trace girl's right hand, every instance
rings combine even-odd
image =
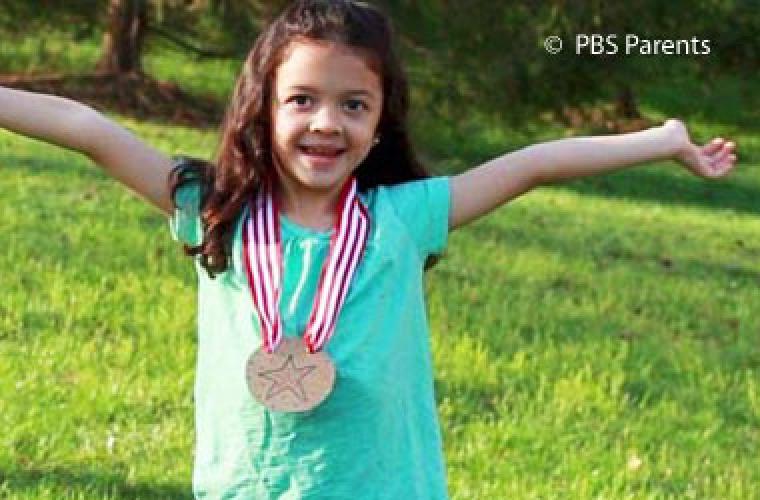
[[[165,155],[137,138],[133,134],[92,108],[72,100],[54,96],[0,87],[0,126],[17,133],[38,139],[85,154],[115,178],[130,188],[143,198],[169,216],[173,209],[168,186],[168,176],[172,166],[171,160]]]

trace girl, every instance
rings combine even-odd
[[[674,159],[700,177],[723,177],[735,165],[734,144],[717,138],[702,148],[692,143],[684,125],[675,119],[648,130],[615,136],[571,138],[529,146],[452,177],[431,177],[414,157],[406,127],[407,83],[394,51],[389,20],[374,7],[350,0],[301,0],[292,4],[259,36],[245,62],[224,121],[215,164],[183,159],[174,162],[92,109],[66,99],[0,88],[0,126],[84,153],[168,216],[171,232],[194,258],[199,281],[199,345],[195,394],[197,435],[193,485],[196,498],[233,499],[446,499],[446,479],[434,393],[422,281],[423,271],[445,247],[447,234],[541,184],[601,173],[648,161]]]

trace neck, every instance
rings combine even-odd
[[[299,188],[281,179],[276,189],[278,194],[280,211],[296,223],[313,229],[328,230],[333,228],[339,205],[342,184],[328,190],[311,190]]]

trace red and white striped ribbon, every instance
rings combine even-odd
[[[337,319],[355,271],[364,252],[370,228],[370,221],[368,212],[357,195],[357,180],[353,176],[347,180],[341,191],[335,225],[327,257],[323,265],[311,313],[303,338],[310,352],[317,352],[329,341],[335,329]],[[255,308],[259,317],[264,347],[268,353],[274,352],[282,338],[282,323],[279,312],[283,275],[278,202],[271,189],[263,189],[260,196],[252,198],[249,213],[243,226],[243,245],[244,261]]]

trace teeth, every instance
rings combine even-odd
[[[333,155],[338,154],[339,150],[330,149],[326,149],[315,147],[304,147],[305,150],[309,153],[316,154],[329,155]]]

